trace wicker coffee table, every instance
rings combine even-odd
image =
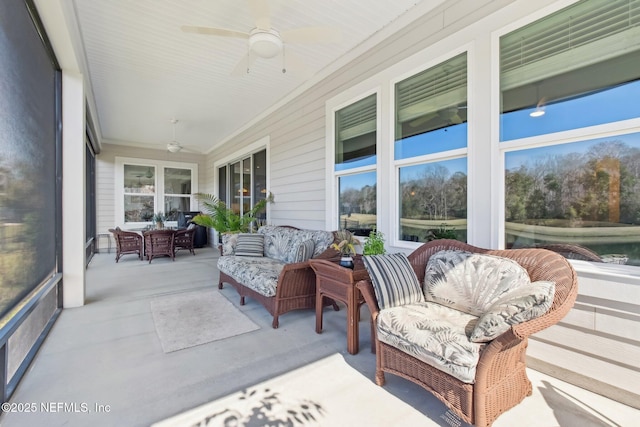
[[[355,285],[358,281],[368,279],[368,274],[360,258],[356,256],[354,269],[343,268],[334,262],[323,260],[309,260],[316,275],[316,333],[322,333],[323,310],[325,297],[343,302],[347,307],[347,351],[351,354],[357,354],[359,350],[359,329],[360,307],[364,302],[362,295]]]

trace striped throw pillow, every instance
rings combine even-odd
[[[235,250],[235,256],[263,257],[264,238],[264,234],[244,233],[239,233],[237,243]]]
[[[413,269],[407,257],[404,253],[393,253],[395,254],[369,255],[363,257],[364,263],[371,279],[378,302],[378,305],[381,310],[387,308],[425,301],[421,286]]]
[[[296,251],[296,255],[293,262],[303,262],[309,260],[313,256],[315,248],[315,243],[312,239],[308,239],[298,244]]]

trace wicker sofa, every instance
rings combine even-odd
[[[329,247],[335,241],[335,234],[329,231],[305,230],[289,226],[261,226],[255,234],[239,234],[223,235],[223,242],[221,246],[221,256],[218,261],[218,268],[220,272],[219,288],[222,289],[224,283],[230,284],[239,292],[241,305],[245,305],[245,297],[253,298],[264,306],[273,317],[272,326],[277,329],[279,325],[279,316],[293,310],[315,308],[315,275],[309,263],[308,259],[332,259],[337,261],[337,251]],[[335,302],[330,302],[336,310]]]
[[[376,350],[376,383],[382,386],[385,382],[384,372],[395,374],[418,384],[433,394],[466,422],[478,426],[490,426],[500,414],[516,405],[533,392],[526,371],[526,350],[529,336],[560,321],[572,307],[577,295],[577,276],[571,265],[559,254],[543,249],[490,250],[479,248],[453,240],[435,240],[421,246],[408,256],[404,256],[409,272],[412,268],[425,299],[400,308],[412,307],[404,316],[389,317],[385,302],[386,295],[378,287],[380,275],[370,269],[370,279],[358,282],[357,287],[362,293],[372,313],[372,337]],[[523,267],[530,285],[543,284],[549,289],[544,310],[513,323],[503,324],[484,340],[472,342],[478,328],[481,339],[486,330],[480,328],[484,314],[473,316],[461,309],[452,315],[448,307],[443,308],[433,302],[440,296],[445,306],[460,303],[462,307],[467,301],[451,301],[459,291],[447,292],[441,285],[447,285],[459,279],[481,281],[468,272],[478,267],[479,275],[490,278],[488,287],[499,288],[494,276],[482,267],[475,266],[456,270],[456,262],[446,261],[457,256],[470,260],[480,254],[492,255],[507,263],[517,262],[514,271]],[[471,284],[465,292],[472,297],[487,302],[501,300],[506,293],[487,295],[477,285]],[[443,333],[452,318],[461,319],[457,338],[452,338],[456,334]],[[433,318],[434,312],[427,310],[432,305],[449,312]],[[514,305],[502,305],[502,310],[511,316]],[[421,349],[417,353],[410,347],[417,342],[427,350]],[[510,280],[509,274],[498,277],[498,282]],[[368,268],[374,261],[365,259]],[[389,333],[389,329],[395,329],[395,336]],[[472,351],[461,351],[467,345]],[[472,361],[473,349],[477,353]],[[387,278],[392,283],[399,280]],[[431,317],[426,320],[426,311]],[[458,276],[453,281],[450,276]]]

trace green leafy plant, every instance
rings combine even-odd
[[[166,218],[163,212],[162,211],[155,213],[153,216],[153,222],[157,223],[161,223],[165,222]]]
[[[229,233],[248,232],[252,223],[256,220],[256,216],[266,208],[267,204],[273,202],[273,196],[270,192],[268,197],[257,202],[253,208],[241,215],[226,206],[226,204],[213,195],[204,193],[197,193],[193,195],[202,204],[204,213],[195,216],[191,221],[197,224],[208,228],[212,228],[220,233]]]
[[[368,237],[363,246],[363,255],[375,255],[382,254],[386,253],[385,247],[385,243],[384,234],[374,228],[370,233]]]
[[[360,245],[360,241],[349,231],[345,229],[343,229],[336,231],[336,237],[337,243],[334,243],[330,246],[338,251],[339,251],[342,256],[350,256],[356,254],[355,246]]]
[[[457,239],[457,235],[454,228],[447,228],[447,224],[443,223],[437,228],[428,230],[426,235],[427,241],[430,241],[440,239]]]

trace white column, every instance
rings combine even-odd
[[[63,72],[62,83],[63,146],[62,153],[62,234],[63,308],[84,306],[85,296],[85,166],[85,100],[82,75],[74,72]]]

